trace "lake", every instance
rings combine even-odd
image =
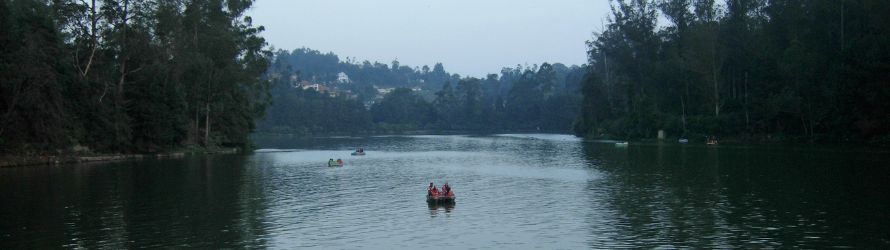
[[[623,148],[606,141],[584,141],[569,135],[533,134],[473,136],[400,136],[315,138],[257,137],[261,149],[250,155],[218,155],[91,164],[0,169],[0,248],[132,248],[139,247],[240,248],[415,249],[423,247],[454,249],[566,249],[635,247],[748,248],[818,248],[825,247],[890,248],[890,153],[878,150],[796,146],[714,146],[668,143],[633,143]],[[451,184],[458,198],[453,206],[428,205],[424,199],[430,182]],[[330,158],[345,160],[344,167],[327,167]],[[367,156],[350,156],[355,147],[364,147]]]

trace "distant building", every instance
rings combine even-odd
[[[303,81],[298,84],[298,85],[302,90],[312,89],[316,91],[320,92],[321,86],[320,84],[316,83],[312,83],[305,81]]]
[[[346,84],[351,82],[348,76],[345,72],[339,72],[337,76],[337,82],[341,83]]]
[[[393,91],[396,88],[380,88],[378,89],[377,90],[378,94],[383,95],[385,95]]]
[[[299,87],[305,90],[310,89],[314,90],[320,93],[325,92],[331,92],[329,88],[322,84],[309,82],[307,81],[304,81],[300,82]]]

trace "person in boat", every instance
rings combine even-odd
[[[334,165],[335,163],[335,161],[331,158],[330,157],[328,164],[330,165]]]
[[[342,159],[340,159],[338,158],[336,162],[337,162],[338,165],[343,165],[343,163]]]
[[[451,195],[451,189],[447,182],[443,185],[442,191],[443,190],[444,195],[447,196]]]
[[[428,195],[431,196],[438,196],[438,192],[439,194],[437,187],[431,182],[429,187],[428,190]]]

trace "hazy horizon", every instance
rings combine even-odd
[[[486,73],[498,73],[502,67],[513,67],[519,64],[561,63],[569,65],[586,63],[586,41],[591,39],[593,32],[598,30],[609,11],[609,1],[576,0],[553,2],[496,0],[480,2],[464,0],[446,1],[421,1],[399,0],[381,2],[375,1],[300,1],[262,0],[256,2],[248,14],[257,26],[262,25],[267,29],[261,34],[274,49],[291,50],[304,47],[337,54],[343,62],[348,57],[360,62],[365,60],[388,63],[396,58],[401,64],[420,67],[441,62],[447,71],[465,76],[483,77]]]

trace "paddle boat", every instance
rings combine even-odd
[[[328,166],[331,167],[341,167],[345,164],[344,163],[342,160],[338,159],[337,161],[332,161],[332,160],[328,162]]]
[[[453,204],[455,201],[455,197],[454,192],[447,183],[443,185],[443,189],[441,191],[436,188],[431,182],[430,186],[427,191],[427,201],[430,205],[441,204]]]
[[[363,148],[360,148],[356,149],[353,153],[352,151],[351,155],[356,156],[364,156],[365,154],[364,150]]]
[[[447,194],[447,195],[443,193],[439,193],[434,195],[427,194],[427,202],[430,204],[453,204],[455,201],[455,196],[453,191]]]

